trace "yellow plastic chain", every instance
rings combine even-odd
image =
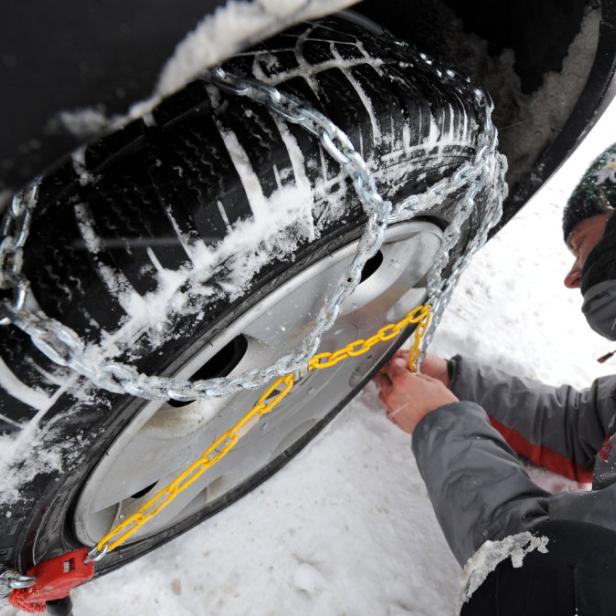
[[[137,512],[111,529],[96,545],[96,551],[109,553],[124,543],[151,519],[155,517],[207,470],[215,465],[231,451],[241,437],[264,415],[269,413],[286,398],[295,385],[296,378],[295,374],[287,374],[275,380],[272,384],[260,397],[254,406],[231,428],[219,436],[203,453],[200,458],[193,463],[174,480],[140,507]],[[349,358],[359,356],[367,352],[378,343],[394,339],[409,325],[416,324],[414,340],[409,352],[409,370],[416,372],[420,353],[421,342],[429,325],[431,314],[431,305],[425,304],[412,309],[402,320],[384,326],[368,339],[358,339],[333,352],[324,352],[314,355],[309,361],[309,370],[320,370],[330,368]]]

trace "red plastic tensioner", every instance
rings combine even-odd
[[[27,575],[36,578],[35,584],[31,588],[13,590],[9,597],[9,601],[14,607],[30,613],[45,612],[47,602],[65,598],[69,595],[73,588],[91,579],[94,575],[94,563],[84,563],[88,552],[88,548],[82,548],[74,551],[40,563],[28,570]]]

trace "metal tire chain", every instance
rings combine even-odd
[[[23,247],[27,238],[33,211],[36,205],[39,180],[15,196],[5,218],[3,229],[6,233],[0,245],[0,288],[13,291],[13,302],[5,301],[0,307],[0,324],[12,323],[27,333],[36,347],[54,362],[71,368],[100,387],[115,393],[126,393],[146,399],[154,399],[187,401],[201,398],[226,396],[244,389],[258,388],[277,376],[301,370],[318,348],[322,336],[332,325],[338,316],[341,305],[358,284],[364,264],[381,247],[386,227],[390,221],[411,218],[436,203],[468,186],[465,211],[461,219],[453,221],[431,271],[433,293],[440,287],[440,272],[446,266],[449,250],[456,243],[460,227],[469,214],[472,198],[484,184],[485,168],[492,158],[497,157],[495,129],[488,121],[489,132],[480,136],[476,155],[473,160],[461,166],[453,175],[438,182],[420,195],[413,195],[393,211],[392,204],[381,198],[366,163],[354,148],[347,135],[318,111],[306,107],[299,99],[260,82],[238,78],[218,68],[202,77],[208,82],[239,96],[245,96],[264,104],[287,121],[298,124],[319,138],[322,145],[350,177],[368,218],[353,261],[341,280],[338,289],[322,306],[313,329],[304,339],[295,352],[284,356],[265,369],[253,369],[237,376],[194,381],[143,375],[130,365],[108,360],[97,346],[84,343],[72,329],[47,316],[41,310],[28,308],[29,299],[36,303],[29,290],[28,282],[22,274]],[[477,101],[487,106],[482,90],[474,90]]]
[[[258,387],[262,382],[255,382],[258,375],[265,381],[279,375],[280,363],[287,368],[281,375],[290,373],[302,366],[318,347],[321,335],[336,321],[340,306],[357,285],[365,261],[380,248],[388,222],[408,219],[429,208],[435,198],[440,200],[471,184],[448,229],[429,276],[428,297],[434,297],[440,289],[432,322],[438,324],[461,272],[477,250],[485,241],[489,231],[502,215],[502,203],[507,189],[504,179],[506,159],[497,152],[497,133],[491,121],[492,104],[481,90],[475,89],[476,101],[486,107],[486,131],[478,140],[477,152],[473,161],[463,165],[449,178],[442,180],[428,189],[423,195],[413,195],[397,207],[393,214],[391,203],[382,200],[365,162],[355,150],[347,136],[322,114],[305,107],[301,101],[264,84],[235,77],[218,69],[203,78],[222,89],[263,102],[286,120],[300,125],[319,137],[322,145],[350,176],[368,218],[365,231],[360,240],[357,253],[337,293],[322,307],[316,327],[307,338],[315,336],[305,352],[306,340],[295,355],[285,356],[268,369],[250,372],[233,379],[212,379],[218,388],[207,389],[205,382],[187,383],[191,389],[201,384],[201,391],[195,392],[177,391],[177,380],[172,388],[162,387],[160,382],[174,380],[138,375],[132,367],[112,363],[102,366],[111,379],[101,379],[88,375],[88,361],[84,362],[85,346],[71,329],[44,315],[26,310],[30,286],[22,273],[23,251],[37,197],[39,179],[35,180],[26,190],[16,195],[6,215],[2,228],[3,237],[0,246],[0,288],[13,291],[13,304],[6,300],[0,308],[5,314],[0,320],[0,325],[15,324],[28,333],[37,347],[55,362],[71,367],[104,388],[120,393],[125,392],[144,397],[187,399],[227,394],[240,389]],[[487,213],[469,251],[458,260],[446,284],[442,284],[440,275],[447,264],[449,251],[457,243],[462,225],[470,215],[476,194],[482,189],[491,187]],[[11,588],[25,588],[35,581],[25,575],[12,578],[13,572],[5,571]],[[143,385],[134,381],[157,380],[159,396],[148,396]],[[427,337],[418,339],[423,349],[428,343],[432,328]],[[430,60],[422,54],[422,59],[431,65]],[[99,554],[97,559],[105,555],[106,550]]]
[[[482,101],[486,106],[486,133],[489,137],[479,150],[486,148],[495,154],[487,160],[489,164],[482,168],[482,175],[486,178],[486,183],[479,182],[469,190],[458,210],[459,215],[455,216],[445,234],[445,243],[448,251],[454,247],[457,242],[462,226],[471,213],[475,198],[483,189],[491,187],[491,193],[488,198],[488,207],[477,233],[473,235],[468,249],[459,258],[446,281],[439,280],[440,276],[429,279],[427,293],[429,297],[436,297],[431,326],[421,343],[421,354],[429,345],[461,275],[475,254],[486,243],[489,232],[500,220],[503,212],[502,205],[508,193],[508,187],[505,177],[508,166],[506,157],[498,153],[498,135],[491,117],[493,106],[492,100],[484,95]],[[434,263],[434,267],[441,273],[447,265]],[[479,90],[475,90],[476,95],[484,94]],[[451,227],[453,232],[447,237]],[[476,158],[481,154],[480,150]]]
[[[33,585],[35,580],[30,576],[20,574],[13,570],[0,567],[0,607],[2,604],[2,600],[8,597],[12,590],[19,590],[28,588]]]
[[[291,373],[278,377],[261,395],[256,403],[231,427],[217,436],[213,443],[203,452],[200,457],[178,474],[175,479],[154,494],[131,515],[115,525],[102,537],[87,555],[86,562],[97,562],[124,543],[164,509],[180,494],[229,453],[246,433],[255,426],[261,417],[272,412],[292,391],[296,382],[296,374]],[[420,351],[421,339],[428,327],[430,319],[430,305],[421,305],[414,308],[400,321],[383,326],[370,338],[356,340],[333,352],[325,352],[314,355],[308,362],[308,371],[327,369],[349,358],[360,356],[382,342],[397,338],[410,324],[416,324],[414,342],[409,351],[409,368],[416,372]]]

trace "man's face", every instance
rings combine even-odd
[[[605,231],[605,227],[610,215],[611,214],[607,213],[593,216],[582,220],[572,230],[567,239],[567,246],[574,256],[575,260],[571,269],[564,279],[564,283],[567,288],[573,289],[581,287],[582,270],[590,253],[603,236]]]

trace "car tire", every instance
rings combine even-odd
[[[277,117],[262,104],[220,90],[199,79],[158,104],[151,112],[67,158],[43,177],[23,267],[40,308],[93,344],[116,349],[118,357],[148,374],[222,376],[239,367],[247,353],[241,332],[208,356],[204,349],[226,336],[236,324],[275,296],[281,322],[298,314],[279,292],[312,284],[307,272],[320,271],[325,278],[314,289],[334,284],[327,275],[349,261],[366,218],[349,182],[312,134]],[[383,197],[395,201],[422,191],[473,158],[486,111],[468,82],[385,33],[378,33],[343,18],[333,17],[301,24],[229,59],[223,66],[229,72],[262,80],[305,100],[345,130],[368,163]],[[149,401],[96,389],[89,382],[50,362],[17,327],[8,326],[0,339],[1,374],[0,421],[11,457],[0,515],[0,561],[18,570],[86,544],[98,526],[107,527],[110,517],[88,518],[87,503],[112,490],[104,485],[104,472],[120,478],[108,460],[121,460],[148,421],[162,413]],[[352,381],[328,381],[318,417],[273,447],[275,455],[262,456],[249,474],[193,511],[187,513],[117,549],[96,567],[100,575],[144,554],[231,504],[283,466],[337,414],[405,339],[384,343]],[[424,301],[426,269],[456,206],[450,198],[424,214],[422,219],[390,227],[384,249],[365,268],[366,285],[395,269],[394,258],[383,257],[388,243],[407,242],[396,253],[398,261],[413,253],[415,260],[381,293],[368,294],[363,306],[371,324],[386,322],[396,303]],[[164,468],[172,474],[215,437],[202,426],[211,424],[195,411],[165,408],[166,417],[195,414],[198,430],[175,425],[168,429],[189,434],[184,458]],[[162,286],[179,277],[195,276],[196,255],[217,255],[228,238],[234,239],[224,258],[166,298],[164,315],[157,312]],[[158,453],[136,448],[125,471],[125,483],[137,470],[156,463]],[[463,253],[483,214],[479,203],[454,250]],[[272,233],[267,224],[259,226],[260,238],[249,235],[259,217],[271,224],[305,206],[301,214]],[[140,488],[127,488],[137,504],[154,488],[142,478]],[[367,332],[354,325],[338,336],[347,342]],[[315,306],[300,318],[299,329],[314,316]],[[308,204],[284,201],[309,196]],[[138,312],[144,324],[130,326]],[[224,414],[221,407],[214,415],[221,424]],[[157,436],[167,429],[160,419]],[[395,294],[389,305],[382,297]]]

